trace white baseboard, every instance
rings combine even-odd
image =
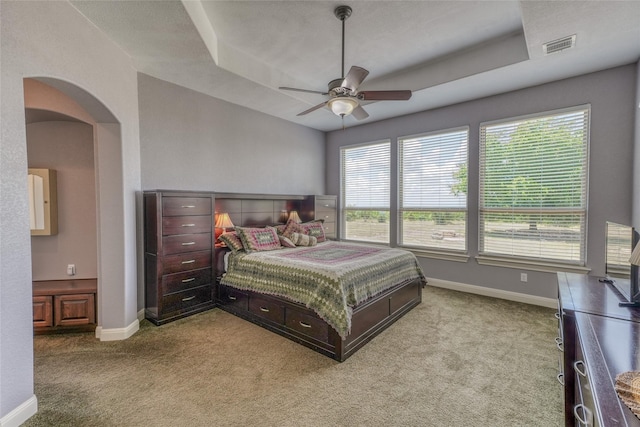
[[[558,303],[557,299],[536,296],[514,292],[466,284],[438,279],[428,278],[428,285],[438,287],[464,292],[491,297],[524,303],[551,308],[558,308]]]
[[[25,422],[37,412],[37,399],[35,395],[34,395],[23,403],[6,415],[0,419],[0,427],[17,427]]]
[[[139,310],[137,314],[138,321],[140,322],[144,320],[145,318],[145,310],[144,308],[140,310]]]
[[[105,329],[100,326],[96,327],[95,336],[102,341],[108,341],[123,340],[129,338],[139,330],[139,320],[137,319],[125,328],[119,328]]]

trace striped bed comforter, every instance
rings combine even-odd
[[[352,307],[402,282],[419,279],[426,283],[425,278],[415,256],[411,252],[400,249],[379,247],[368,245],[330,241],[319,244],[313,247],[301,247],[251,253],[239,252],[230,254],[226,274],[222,277],[221,284],[244,290],[253,291],[285,298],[300,303],[313,310],[344,338],[349,334],[351,326]]]

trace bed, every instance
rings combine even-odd
[[[313,246],[279,247],[266,250],[236,251],[231,247],[216,247],[217,302],[222,309],[308,347],[340,362],[344,361],[373,338],[421,302],[423,286],[426,282],[416,258],[411,252],[395,248],[336,241],[321,241]],[[254,221],[250,228],[254,231],[265,226]],[[245,227],[235,227],[239,232]]]

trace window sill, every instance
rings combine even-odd
[[[590,273],[591,269],[584,266],[558,263],[532,260],[527,260],[515,258],[482,255],[478,255],[476,258],[478,264],[518,269],[556,273],[560,271],[584,274]]]
[[[400,248],[412,252],[416,257],[427,258],[459,262],[467,263],[470,256],[466,253],[445,252],[420,249],[415,248],[398,246]]]

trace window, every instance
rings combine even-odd
[[[389,243],[390,168],[390,141],[385,141],[366,145],[341,149],[341,159],[342,225],[342,235],[344,239],[370,242]]]
[[[585,259],[589,122],[589,107],[551,112],[532,117],[483,124],[480,129],[480,198],[479,202],[480,254],[518,257],[536,261],[548,261],[584,265]]]
[[[399,177],[399,244],[404,246],[421,247],[440,250],[466,251],[467,185],[468,128],[464,128],[398,139]]]

